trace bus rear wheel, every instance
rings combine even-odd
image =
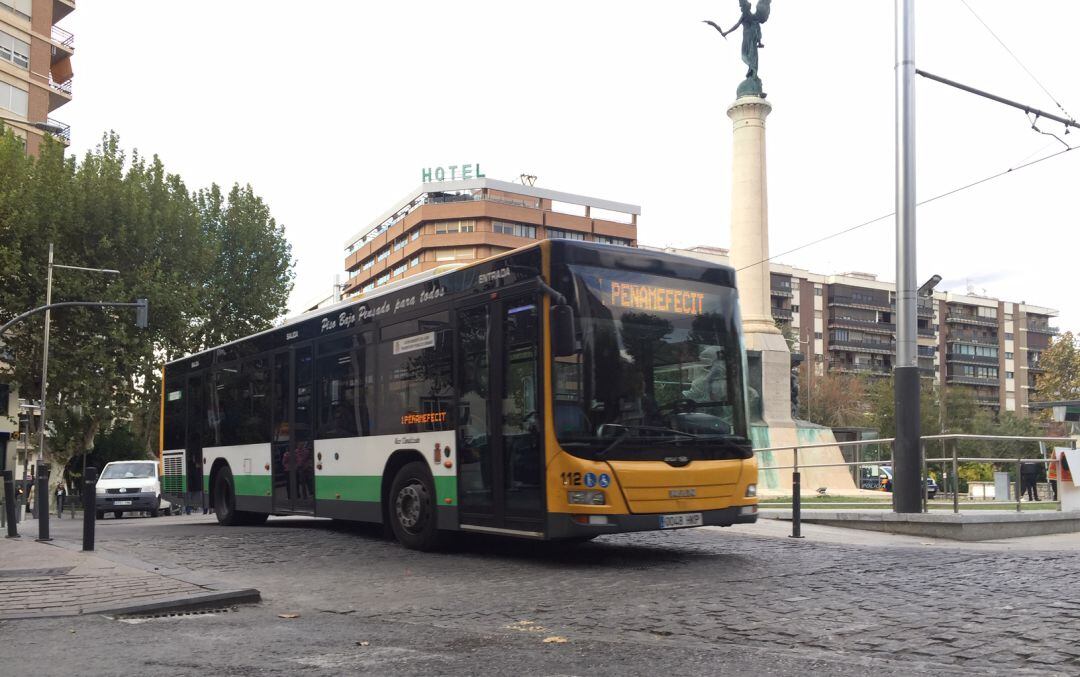
[[[215,488],[214,495],[214,505],[215,515],[219,523],[225,526],[257,525],[264,523],[269,516],[264,513],[255,513],[235,510],[235,485],[231,469],[226,466],[217,473],[214,483]]]
[[[436,502],[433,481],[425,463],[414,461],[403,466],[396,475],[392,484],[388,498],[388,508],[390,525],[397,540],[409,549],[428,551],[436,549],[445,543],[445,535],[436,528]]]

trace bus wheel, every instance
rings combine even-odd
[[[114,516],[114,519],[121,519],[122,517],[123,512],[121,511],[115,511],[113,512]]]
[[[240,516],[235,508],[235,494],[233,476],[230,469],[226,466],[219,471],[215,480],[214,502],[215,514],[219,523],[226,526],[235,526],[241,524]]]
[[[388,495],[390,524],[396,538],[407,548],[425,551],[436,549],[443,543],[444,535],[436,529],[435,496],[432,479],[425,463],[411,462],[401,468],[395,477]]]

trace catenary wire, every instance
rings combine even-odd
[[[1066,111],[1059,101],[1055,98],[1032,72],[975,11],[966,0],[960,0],[969,11],[976,19],[1012,57],[1017,63],[1068,118],[1073,121],[1073,116]]]
[[[1015,166],[1003,171],[942,193],[917,203],[916,206],[922,206],[980,185],[987,182],[1064,154],[1078,147],[1069,147],[1050,155],[1025,163]],[[894,211],[799,246],[737,269],[738,272],[771,261],[776,258],[781,257],[848,233],[891,217],[895,215]]]

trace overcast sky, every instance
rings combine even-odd
[[[345,240],[419,185],[422,167],[479,162],[488,177],[514,181],[521,173],[536,174],[538,186],[640,205],[639,238],[644,245],[730,246],[731,123],[725,114],[743,74],[737,34],[724,41],[702,18],[730,27],[740,16],[736,0],[667,2],[622,0],[310,2],[263,0],[112,0],[82,3],[61,25],[75,34],[74,100],[52,115],[72,126],[72,153],[82,154],[113,128],[126,148],[157,154],[192,187],[250,182],[285,227],[298,263],[292,311],[326,290],[343,265]],[[771,251],[779,253],[894,210],[894,29],[892,0],[834,3],[776,0],[764,31],[760,71],[773,111],[767,123]],[[939,289],[976,292],[1060,309],[1064,329],[1080,323],[1077,244],[1080,151],[1061,156],[918,209],[918,273],[945,277]],[[921,200],[1063,149],[1059,140],[1036,133],[1023,113],[923,79],[917,83],[918,196]],[[1053,101],[959,0],[916,2],[916,66],[1060,115]],[[966,0],[1064,108],[1080,117],[1080,79],[1077,75],[1080,1]],[[833,240],[780,257],[778,261],[823,273],[866,271],[894,281],[894,220],[888,219]],[[1061,134],[1061,126],[1043,120],[1041,128]],[[1080,145],[1080,132],[1062,138]]]

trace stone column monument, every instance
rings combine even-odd
[[[751,430],[755,448],[763,448],[836,443],[830,429],[793,419],[791,411],[791,353],[786,340],[771,318],[766,153],[766,119],[773,107],[766,99],[758,72],[758,50],[763,47],[761,26],[770,16],[770,0],[760,0],[753,12],[749,0],[739,0],[742,16],[732,28],[726,31],[712,21],[705,21],[725,36],[742,26],[741,56],[748,69],[745,80],[738,86],[736,101],[726,110],[733,123],[733,168],[731,202],[731,263],[736,270],[744,341],[751,367],[747,382],[760,399],[760,420],[751,420]],[[855,484],[846,467],[838,466],[830,468],[816,468],[803,474],[804,486],[855,494]],[[844,457],[837,446],[800,450],[799,464],[842,463]],[[765,493],[785,493],[791,491],[791,471],[762,471],[759,485]],[[792,464],[794,454],[789,450],[758,454],[762,466],[783,466]],[[751,392],[751,410],[756,398]]]

